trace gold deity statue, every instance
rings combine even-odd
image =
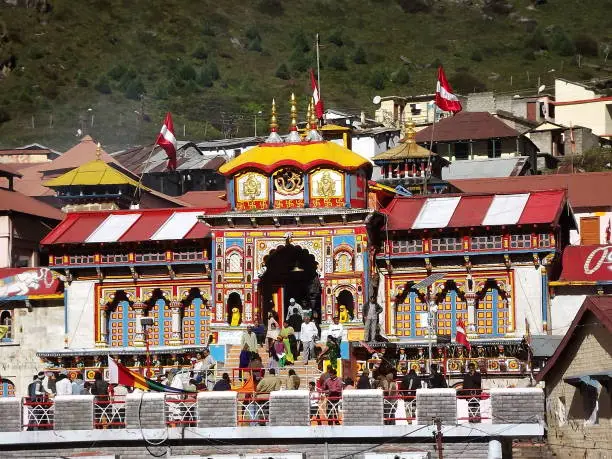
[[[318,183],[317,188],[318,195],[328,197],[336,195],[335,188],[335,184],[330,175],[329,171],[324,171]]]
[[[261,183],[256,179],[254,175],[249,174],[244,182],[243,187],[243,192],[245,196],[252,200],[260,196],[262,191],[261,188]]]

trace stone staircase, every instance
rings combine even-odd
[[[301,357],[297,357],[294,365],[282,368],[276,373],[284,379],[287,377],[289,369],[294,369],[296,373],[300,378],[300,389],[308,389],[308,381],[314,381],[322,374],[318,368],[315,360],[310,360],[308,364],[304,366]],[[223,364],[219,364],[217,371],[220,377],[223,372],[228,372],[231,378],[234,376],[232,370],[239,367],[239,357],[241,349],[239,345],[227,345],[226,360]],[[263,368],[267,369],[269,364],[269,357],[268,353],[264,347],[258,347],[258,353],[262,360]]]

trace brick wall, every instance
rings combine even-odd
[[[501,388],[488,390],[491,396],[492,421],[494,424],[527,423],[537,423],[544,421],[544,393],[542,389],[536,388],[512,388],[506,389]]]
[[[456,390],[450,389],[417,389],[416,414],[417,424],[428,424],[432,423],[433,418],[440,418],[444,424],[448,424],[453,425],[457,424],[457,413]]]
[[[65,396],[56,396],[54,399],[54,430],[92,430],[94,426],[94,412],[93,407],[94,395],[67,395]]]
[[[577,388],[563,381],[563,377],[597,373],[612,370],[612,334],[589,312],[584,317],[557,363],[546,376],[546,419],[548,430],[548,441],[551,448],[559,458],[598,458],[609,457],[612,450],[612,419],[611,394],[605,387],[601,388],[598,395],[599,411],[599,423],[595,425],[584,424],[586,417],[582,392]]]
[[[363,425],[374,426],[383,424],[383,394],[381,390],[373,389],[369,390],[348,390],[343,392],[343,403],[342,401],[344,419],[342,424],[350,426],[358,426]]]
[[[197,407],[198,427],[232,427],[237,425],[237,393],[232,391],[220,391],[218,392],[199,392],[197,398]]]
[[[166,426],[165,419],[165,408],[164,393],[135,393],[126,395],[126,428],[163,428]]]
[[[275,391],[270,393],[269,425],[274,426],[306,426],[310,424],[309,407],[309,392],[306,390],[292,390],[288,391]]]
[[[13,432],[21,430],[21,399],[12,397],[10,398],[0,398],[0,413],[3,413],[0,417],[0,431],[5,432]]]

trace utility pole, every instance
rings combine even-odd
[[[438,459],[443,459],[443,445],[442,438],[443,440],[442,427],[442,422],[440,418],[434,418],[434,422],[436,425],[436,432],[434,432],[434,437],[436,441],[436,447],[438,454]]]

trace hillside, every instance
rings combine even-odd
[[[5,147],[36,141],[61,149],[74,144],[78,129],[101,140],[108,150],[154,140],[165,111],[173,112],[178,137],[200,140],[225,136],[252,135],[257,112],[260,135],[266,128],[271,98],[277,97],[281,126],[287,126],[289,92],[296,92],[303,113],[310,90],[307,68],[314,64],[314,34],[320,33],[322,69],[322,92],[327,106],[357,113],[364,108],[371,117],[375,108],[371,102],[374,95],[431,93],[435,84],[436,66],[442,62],[457,93],[486,90],[519,92],[536,88],[539,81],[550,86],[555,76],[582,81],[611,75],[612,58],[603,63],[612,45],[612,0],[550,0],[535,7],[531,0],[283,0],[188,1],[174,0],[0,0],[0,66],[13,67],[0,82],[0,146]]]

